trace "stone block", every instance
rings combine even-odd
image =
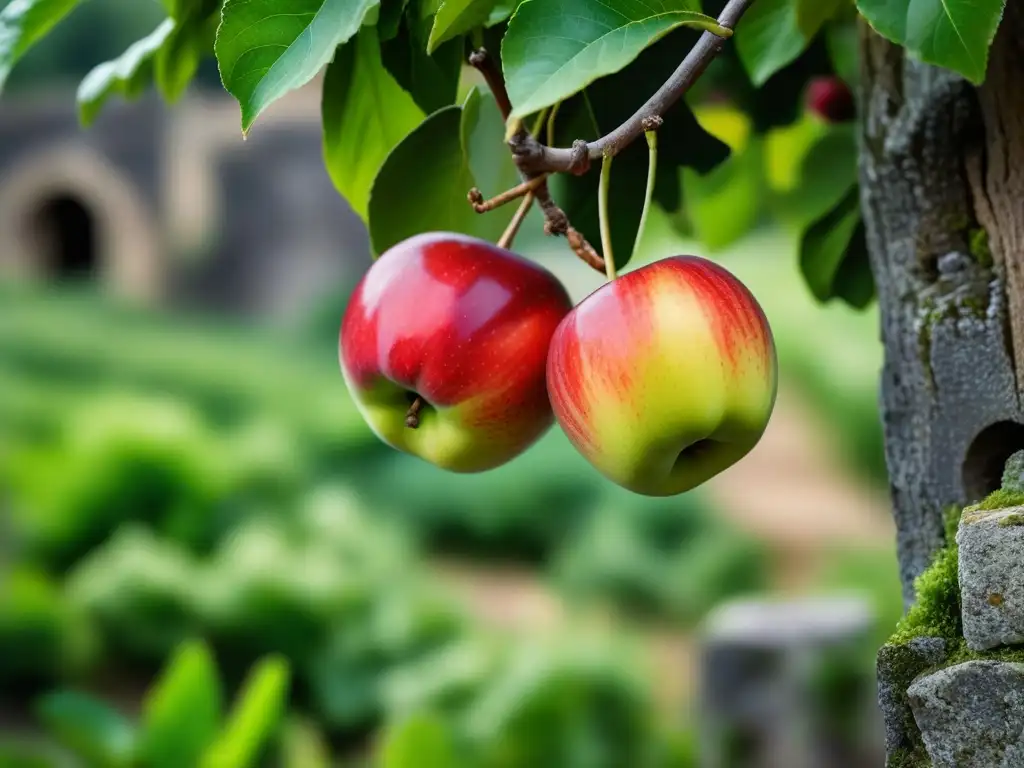
[[[943,663],[947,657],[947,643],[945,639],[936,637],[918,637],[905,644],[886,644],[880,650],[877,657],[877,673],[878,701],[884,725],[885,739],[885,750],[891,764],[899,754],[910,754],[920,749],[922,745],[907,695],[907,689],[920,674]]]
[[[1024,664],[994,661],[968,661],[919,678],[908,688],[908,697],[927,752],[935,768],[1016,768],[1024,764],[1021,760],[1024,755]]]
[[[875,619],[869,605],[858,598],[837,597],[786,601],[746,600],[727,603],[709,616],[701,634],[699,711],[702,719],[699,765],[703,768],[820,768],[872,768],[880,764],[882,752],[880,718],[874,694],[875,681],[871,663],[870,639]]]
[[[966,509],[957,534],[959,550],[958,576],[960,585],[963,632],[969,648],[976,651],[988,650],[998,646],[1024,643],[1024,506],[1006,509],[988,510]]]

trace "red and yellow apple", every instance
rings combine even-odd
[[[565,317],[552,338],[547,367],[548,391],[556,418],[574,446],[608,479],[636,493],[653,496],[670,496],[692,489],[736,463],[758,443],[769,422],[777,391],[777,359],[771,328],[758,302],[745,285],[723,267],[699,257],[677,256],[658,261],[621,276],[597,289]]]
[[[553,418],[545,383],[545,366],[551,335],[573,305],[560,281],[541,266],[483,240],[453,233],[431,233],[414,236],[384,252],[359,282],[346,309],[339,336],[340,362],[346,383],[363,417],[383,442],[453,472],[479,472],[499,466],[523,452],[552,426]]]

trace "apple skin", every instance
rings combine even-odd
[[[419,457],[449,471],[467,473],[492,469],[521,454],[554,424],[545,384],[545,366],[551,335],[573,305],[565,289],[556,277],[539,265],[488,242],[460,234],[439,232],[412,236],[382,254],[357,285],[344,314],[339,339],[339,356],[344,379],[363,417],[379,438],[394,448]],[[424,403],[417,429],[406,425],[407,410],[417,394]]]
[[[841,123],[853,120],[856,115],[856,106],[853,94],[848,85],[842,80],[833,76],[822,76],[811,80],[806,91],[806,103],[809,110],[828,123]]]
[[[590,294],[563,320],[552,339],[547,368],[548,391],[556,418],[574,446],[608,479],[634,492],[650,496],[671,496],[690,490],[736,463],[758,443],[769,422],[777,393],[777,357],[770,325],[755,297],[734,275],[715,263],[692,255],[666,258],[623,275]]]

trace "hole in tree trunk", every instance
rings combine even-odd
[[[1006,460],[1015,452],[1024,448],[1024,425],[1008,420],[991,425],[980,432],[967,450],[962,470],[962,479],[965,495],[969,502],[977,502],[1001,486],[1002,474]]]

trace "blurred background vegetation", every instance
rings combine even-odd
[[[555,428],[524,456],[486,475],[457,477],[390,450],[373,438],[350,402],[337,368],[337,331],[348,290],[328,292],[299,327],[275,328],[180,310],[145,309],[119,302],[88,282],[0,285],[0,766],[98,765],[211,766],[277,765],[287,768],[377,765],[387,768],[684,767],[694,765],[693,648],[701,621],[714,606],[736,596],[861,591],[876,607],[879,641],[901,613],[876,400],[880,350],[876,309],[816,303],[800,276],[795,235],[781,218],[759,214],[760,187],[739,182],[680,224],[655,212],[632,268],[669,253],[697,252],[717,258],[745,281],[763,303],[777,337],[782,373],[778,411],[762,445],[742,464],[699,490],[666,501],[637,497],[603,482]],[[158,3],[91,0],[16,69],[6,101],[74,84],[98,62],[116,55],[160,20]],[[813,143],[814,119],[798,113],[755,143],[759,167],[783,187]],[[535,226],[521,235],[520,250],[553,268],[579,299],[601,282]],[[699,117],[742,157],[750,128],[739,113],[710,98]],[[712,252],[695,238],[714,216],[741,222]],[[216,69],[208,64],[195,87],[218,88]]]

